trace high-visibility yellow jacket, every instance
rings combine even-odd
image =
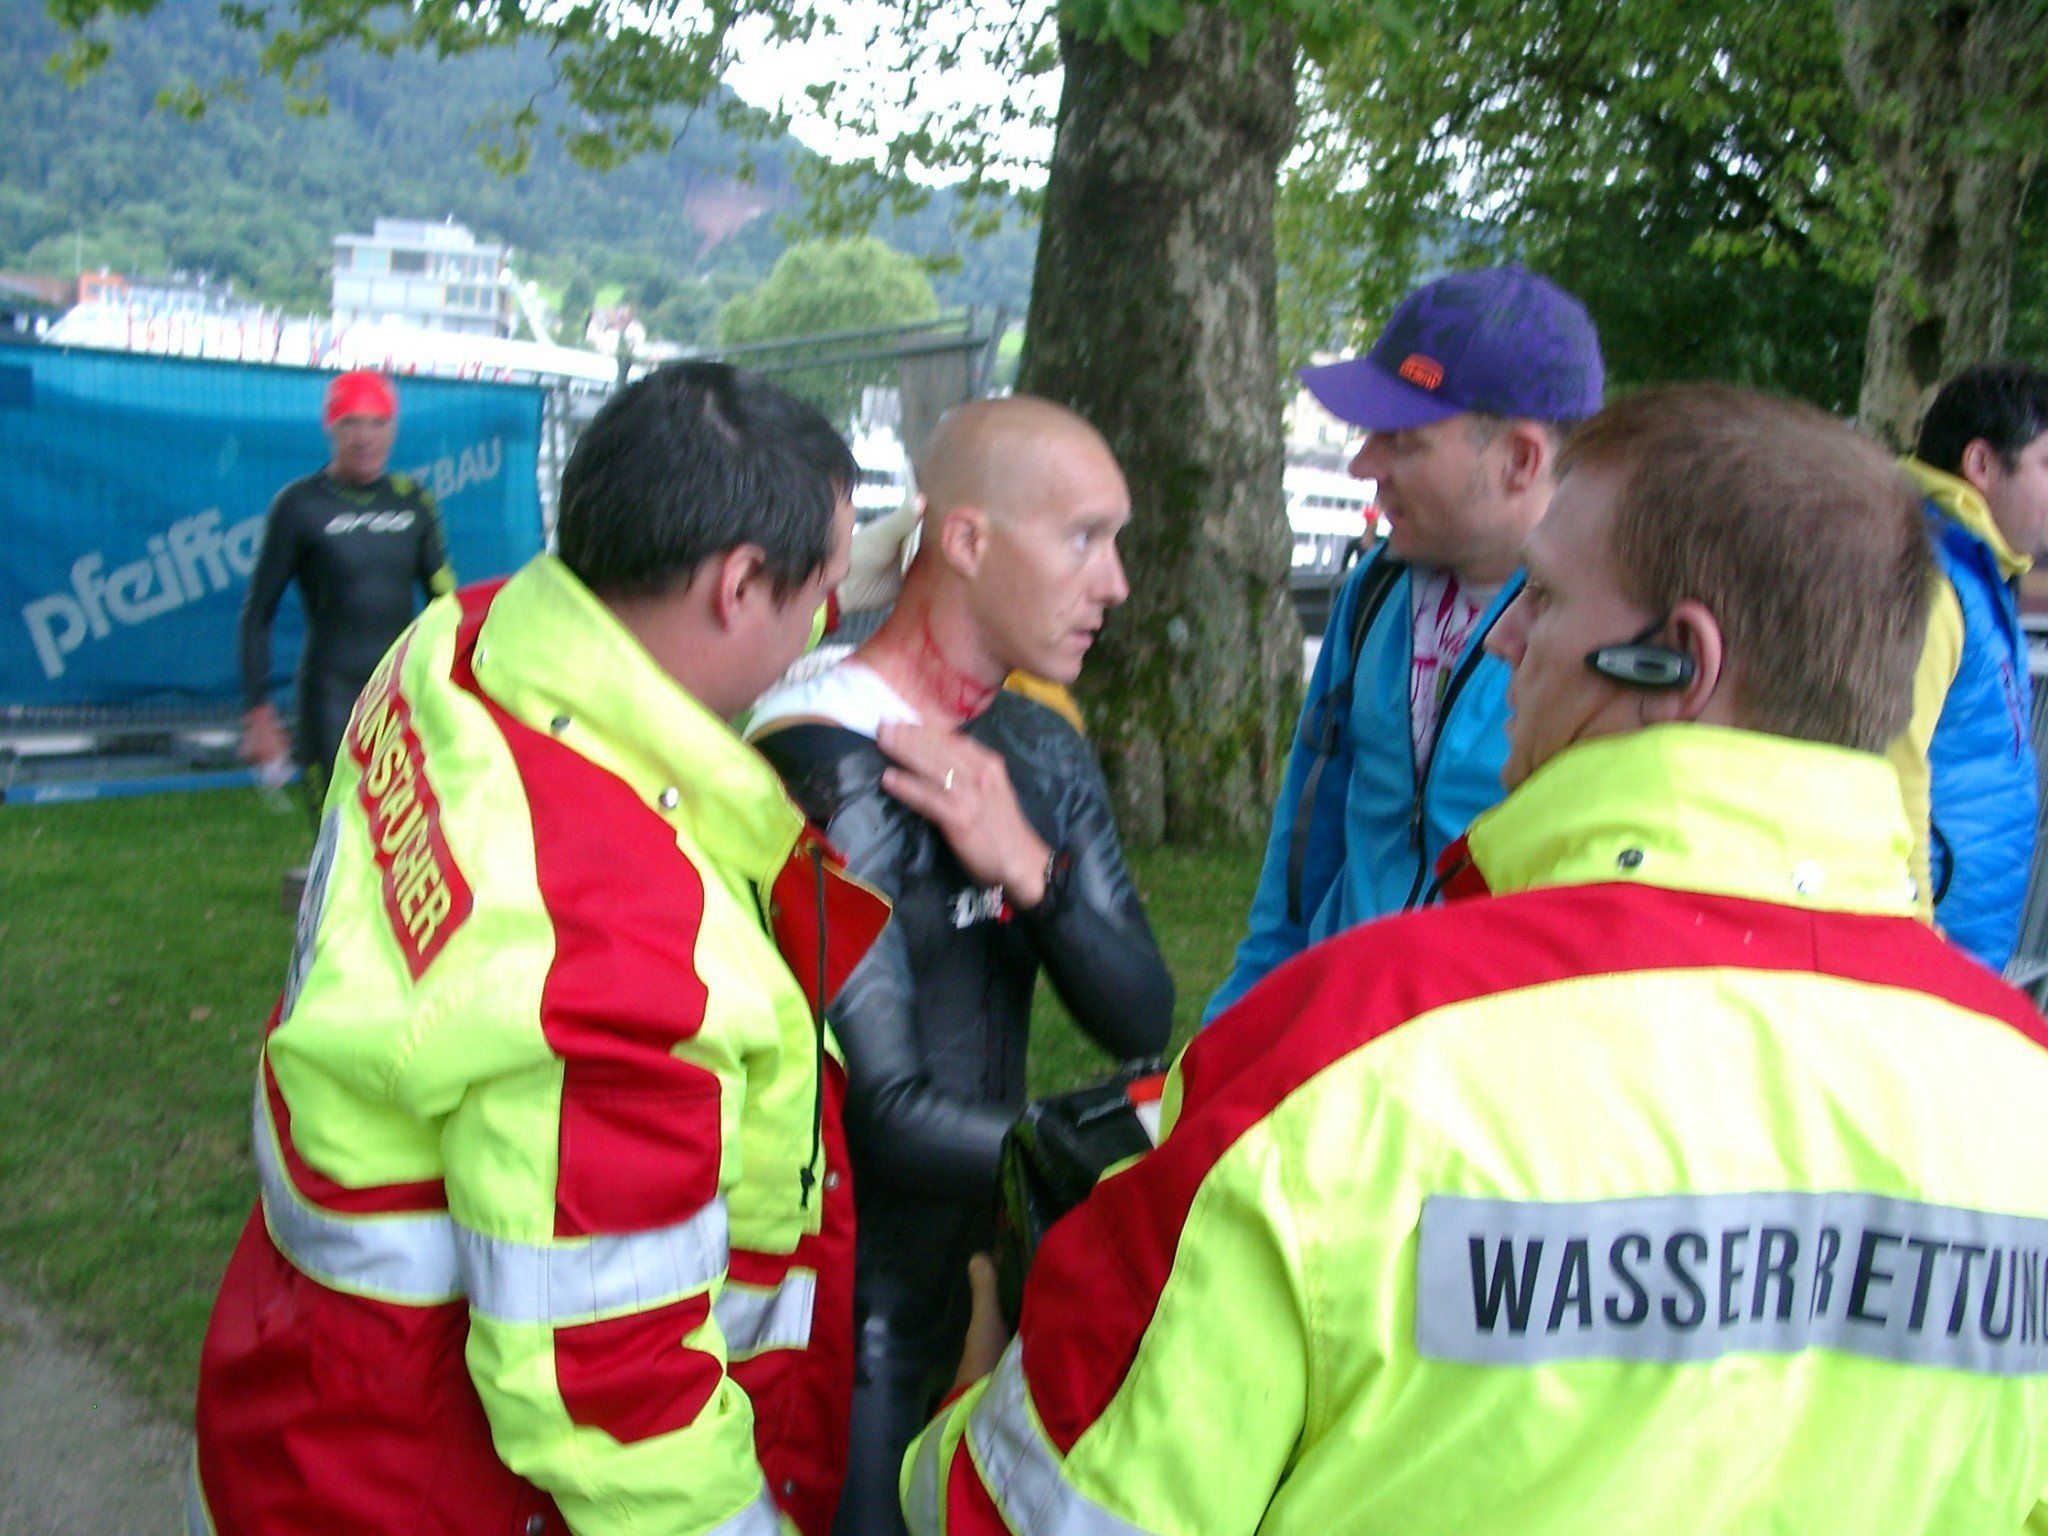
[[[828,994],[878,930],[886,909],[837,875],[765,761],[679,688],[564,566],[543,556],[505,583],[436,601],[402,637],[356,703],[329,797],[286,988],[259,1062],[253,1137],[261,1199],[226,1275],[202,1355],[192,1527],[232,1536],[344,1530],[410,1536],[778,1532],[825,1536],[843,1470],[851,1352],[851,1209],[817,993]]]
[[[1168,1085],[1163,1143],[1108,1179],[1048,1236],[1026,1288],[1019,1341],[912,1446],[902,1486],[913,1532],[1309,1536],[1554,1536],[1795,1532],[1805,1536],[1982,1536],[2025,1529],[2048,1486],[2048,1034],[2023,1000],[1912,917],[1899,789],[1882,758],[1710,727],[1677,724],[1578,745],[1547,764],[1469,832],[1469,857],[1491,891],[1365,926],[1315,948],[1276,972],[1187,1048]]]

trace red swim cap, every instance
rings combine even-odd
[[[396,415],[397,403],[394,387],[381,375],[365,369],[338,374],[327,387],[322,424],[330,427],[345,416],[362,415],[388,420]]]

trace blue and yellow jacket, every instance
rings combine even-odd
[[[1404,571],[1387,589],[1354,660],[1350,642],[1356,612],[1384,544],[1356,567],[1336,599],[1298,723],[1248,924],[1231,972],[1205,1010],[1212,1019],[1277,966],[1324,938],[1421,901],[1437,859],[1478,814],[1502,799],[1501,769],[1505,761],[1508,667],[1481,649],[1486,633],[1520,588],[1519,574],[1503,588],[1475,626],[1447,684],[1430,763],[1419,779],[1414,765],[1409,695],[1413,640],[1411,575]],[[1347,676],[1353,680],[1349,707],[1334,753],[1317,776],[1302,871],[1299,919],[1290,914],[1289,867],[1297,811],[1315,765],[1323,711]]]
[[[1468,834],[1471,862],[1489,890],[1356,928],[1282,967],[1190,1044],[1168,1081],[1159,1147],[1112,1174],[1049,1234],[1026,1286],[1017,1343],[913,1445],[901,1484],[914,1536],[1060,1532],[1067,1536],[1578,1536],[1591,1531],[1650,1536],[1952,1536],[2048,1529],[2048,1142],[2048,1029],[2023,999],[1912,917],[1898,787],[1881,758],[1712,726],[1670,725],[1580,744],[1544,765]]]
[[[2006,544],[1979,494],[1965,482],[1910,459],[1905,464],[1926,494],[1929,525],[1944,582],[1934,596],[1926,644],[1916,679],[1914,720],[1892,756],[1900,768],[1909,818],[1926,846],[1915,855],[1915,869],[1936,922],[1952,940],[1994,969],[2003,969],[2015,949],[2035,842],[2038,808],[2037,772],[2029,731],[2030,697],[2025,640],[2019,624],[2013,584],[2031,563]]]

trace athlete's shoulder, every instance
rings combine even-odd
[[[405,502],[433,514],[438,514],[438,502],[434,495],[421,481],[408,473],[393,473],[385,477],[390,494],[394,499]]]
[[[810,818],[829,828],[849,809],[865,806],[888,821],[902,807],[882,789],[882,776],[890,763],[871,736],[824,719],[808,718],[785,722],[752,739],[754,745],[775,769],[790,795]],[[842,847],[850,855],[858,850]]]
[[[755,741],[795,720],[824,722],[871,739],[877,735],[882,724],[892,721],[917,722],[917,713],[867,664],[848,656],[830,666],[778,684],[756,703],[745,734]]]
[[[308,508],[317,508],[332,500],[331,484],[323,471],[316,471],[287,483],[274,495],[271,506],[272,513],[295,513]]]
[[[970,733],[1001,754],[1012,769],[1027,768],[1061,780],[1099,776],[1099,769],[1088,741],[1061,711],[1044,702],[1007,687],[999,691],[987,710],[968,727]]]

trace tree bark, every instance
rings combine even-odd
[[[2027,0],[1834,0],[1848,81],[1865,118],[1869,140],[1888,194],[1885,257],[1871,311],[1859,411],[1861,425],[1900,448],[1910,444],[1935,389],[1959,369],[1994,358],[2003,344],[2009,311],[2013,256],[2027,182],[2038,162],[2043,108],[2039,55],[2048,45],[2048,6]]]
[[[1104,432],[1130,480],[1134,517],[1121,542],[1133,595],[1106,627],[1079,687],[1127,839],[1196,842],[1263,833],[1300,695],[1301,632],[1289,598],[1272,212],[1279,166],[1295,131],[1294,39],[1278,28],[1247,53],[1244,29],[1219,8],[1203,5],[1141,65],[1115,44],[1061,36],[1065,72],[1019,387],[1072,406]]]

